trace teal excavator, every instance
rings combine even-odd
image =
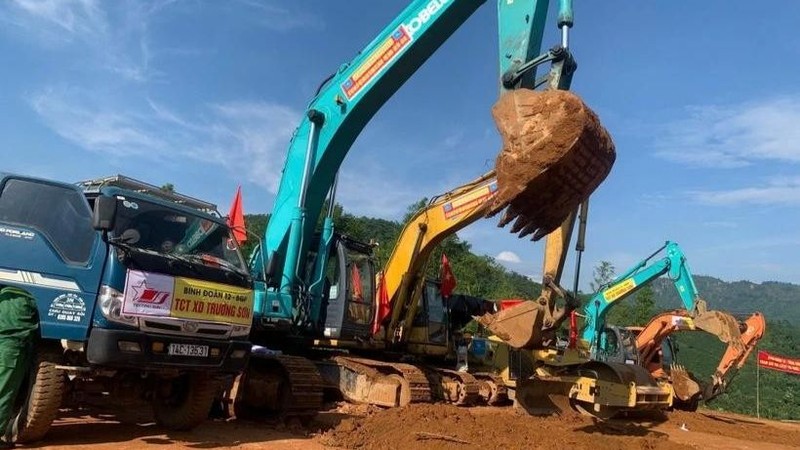
[[[250,340],[257,343],[248,367],[227,394],[237,414],[270,413],[305,415],[320,407],[323,383],[320,372],[340,342],[370,342],[376,318],[375,272],[369,246],[335,232],[332,215],[339,169],[353,142],[372,117],[402,85],[486,0],[414,0],[367,46],[320,85],[290,143],[279,188],[265,236],[250,258],[250,269],[255,281],[255,316]],[[608,175],[615,159],[613,142],[595,114],[577,96],[568,91],[577,64],[569,50],[569,31],[573,24],[572,1],[558,1],[558,26],[561,31],[561,43],[541,54],[541,45],[550,2],[546,0],[498,0],[500,97],[491,110],[504,146],[496,159],[497,192],[485,215],[501,214],[499,226],[511,224],[511,232],[537,240],[561,226]],[[420,401],[430,398],[424,375],[412,365],[386,361],[386,351],[350,364],[351,371],[342,376],[363,377],[378,374],[395,378],[404,398]],[[451,72],[448,82],[457,82],[459,70]],[[537,69],[549,64],[547,73],[537,77]],[[321,230],[317,229],[318,218],[325,214]]]

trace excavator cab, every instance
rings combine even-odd
[[[367,338],[371,332],[371,324],[374,313],[375,283],[375,266],[371,246],[345,236],[336,234],[334,238],[328,256],[322,296],[322,312],[321,322],[324,323],[323,334],[324,338],[349,340]]]
[[[426,280],[421,293],[420,303],[413,320],[408,341],[409,346],[421,345],[434,348],[438,347],[446,350],[451,337],[450,322],[450,317],[448,309],[440,289],[440,282],[433,280]]]
[[[596,359],[600,361],[613,362],[624,364],[640,364],[641,357],[636,346],[635,334],[631,330],[613,326],[604,328],[600,335],[601,344],[598,350]]]

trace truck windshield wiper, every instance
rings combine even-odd
[[[214,257],[212,261],[207,261],[213,264],[216,264],[244,278],[249,277],[249,273],[232,263],[224,259]],[[201,255],[191,254],[184,255],[189,259],[193,261],[199,261],[202,263],[206,262]]]
[[[201,274],[200,270],[196,266],[194,262],[182,255],[168,253],[164,253],[158,252],[158,254],[168,258],[172,261],[176,261],[181,263],[181,265],[188,269],[195,274]]]
[[[124,252],[123,256],[126,257],[133,253],[142,250],[130,244],[127,236],[122,235],[109,238],[105,241],[110,245],[122,249]]]

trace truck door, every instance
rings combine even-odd
[[[91,224],[92,212],[86,199],[79,189],[71,185],[21,177],[10,176],[3,179],[0,187],[0,286],[15,286],[31,293],[37,302],[42,338],[84,340],[88,334],[106,255],[106,246]]]

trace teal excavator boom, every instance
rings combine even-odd
[[[334,205],[337,173],[354,140],[375,113],[455,30],[460,27],[485,0],[415,0],[350,62],[343,65],[321,85],[292,137],[277,195],[264,239],[251,257],[251,270],[256,280],[256,326],[292,325],[308,328],[319,328],[326,266],[334,234],[330,211],[326,216],[320,238],[315,238],[315,228],[325,202]],[[568,87],[575,64],[567,48],[569,30],[573,22],[572,0],[559,0],[559,24],[562,31],[562,44],[540,56],[540,51],[549,0],[498,0],[501,99],[508,92],[531,90],[545,82],[558,83],[555,89]],[[572,184],[568,190],[559,185],[551,188],[560,192],[560,198],[544,195],[542,200],[561,205],[554,218],[542,219],[542,214],[528,214],[521,207],[513,207],[512,194],[500,187],[505,200],[499,200],[490,213],[495,214],[510,205],[501,220],[501,225],[516,219],[512,232],[531,234],[537,239],[556,227],[596,188],[609,172],[614,158],[613,144],[594,114],[588,111],[595,122],[587,131],[598,145],[592,149],[601,161],[597,164],[566,158],[563,167],[542,167],[540,172],[523,174],[528,177],[556,176]],[[551,75],[536,79],[535,67],[550,62]],[[544,191],[543,185],[555,185],[539,180],[539,184],[527,183],[529,196]],[[508,103],[516,115],[525,105],[515,97]],[[586,145],[582,137],[567,145]],[[524,165],[509,170],[524,171]]]
[[[618,277],[594,294],[587,303],[583,312],[586,321],[581,338],[585,347],[590,349],[593,359],[603,358],[607,346],[604,341],[606,325],[606,317],[609,311],[622,300],[628,297],[661,276],[666,275],[673,283],[683,304],[683,308],[693,317],[697,328],[715,335],[724,342],[736,342],[739,338],[739,326],[731,316],[714,311],[708,311],[706,302],[700,296],[693,279],[686,257],[677,243],[668,241],[662,247]],[[663,252],[664,256],[654,262],[650,261]]]

